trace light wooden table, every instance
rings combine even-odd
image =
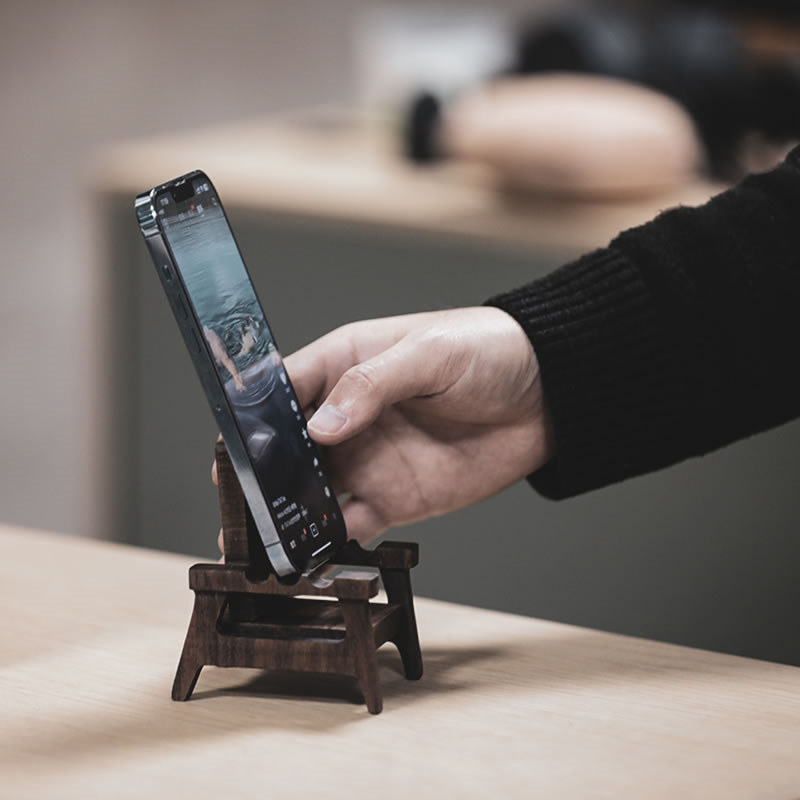
[[[192,604],[186,574],[191,558],[9,527],[0,527],[0,593],[3,623],[0,633],[0,796],[4,798],[140,798],[427,797],[682,798],[800,798],[800,669],[422,599],[417,604],[426,674],[419,683],[406,682],[399,674],[399,656],[388,648],[380,662],[386,705],[380,717],[369,716],[350,678],[281,675],[205,668],[192,701],[174,704],[168,694]]]

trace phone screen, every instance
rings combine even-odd
[[[193,195],[178,202],[168,190],[157,195],[156,202],[161,229],[167,242],[231,408],[274,523],[288,555],[295,564],[304,565],[331,547],[333,529],[341,529],[340,511],[314,445],[306,429],[305,420],[248,273],[214,187],[204,177],[193,180]]]

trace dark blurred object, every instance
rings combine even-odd
[[[752,16],[757,14],[762,17],[767,16],[775,16],[800,20],[800,4],[795,0],[705,0],[701,3],[696,0],[683,0],[677,3],[673,0],[670,5],[684,6],[696,9],[700,4],[706,8],[718,9],[731,15],[739,15],[746,14]]]
[[[424,92],[412,100],[406,119],[406,124],[404,135],[408,157],[413,161],[421,164],[430,163],[439,159],[442,155],[437,134],[442,112],[441,102],[431,93]]]
[[[773,142],[800,138],[800,49],[789,47],[775,48],[767,55],[762,48],[751,46],[754,39],[748,26],[712,12],[681,11],[640,17],[611,12],[580,12],[533,24],[521,35],[513,73],[526,75],[554,71],[594,73],[625,79],[656,89],[680,101],[693,116],[706,149],[713,174],[734,179],[743,171],[739,149],[754,132]],[[765,38],[762,24],[760,41]]]

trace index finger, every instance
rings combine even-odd
[[[305,409],[319,404],[330,392],[344,373],[353,366],[391,347],[407,332],[408,324],[402,317],[362,321],[342,326],[312,342],[283,359],[301,406]]]

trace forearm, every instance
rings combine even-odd
[[[698,209],[676,209],[619,236],[609,248],[592,253],[538,281],[488,301],[513,315],[529,335],[540,365],[544,391],[552,415],[558,456],[532,480],[543,493],[557,497],[579,493],[669,465],[786,421],[800,414],[800,390],[793,371],[800,334],[800,149],[775,171],[752,177]]]

